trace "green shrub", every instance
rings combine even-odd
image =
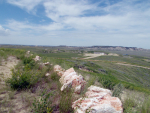
[[[12,70],[12,78],[10,78],[6,81],[7,85],[8,83],[12,89],[16,89],[19,90],[29,88],[36,82],[37,82],[38,78],[39,80],[38,73],[34,73],[30,71],[22,71],[18,70],[16,71]]]
[[[37,113],[52,113],[52,108],[51,103],[52,105],[52,100],[50,100],[50,96],[53,96],[53,92],[47,93],[46,95],[46,91],[43,91],[41,95],[41,98],[37,99],[35,99],[33,103],[33,107],[32,112]]]
[[[113,94],[112,95],[116,97],[120,97],[120,95],[124,89],[124,88],[123,84],[119,83],[120,84],[115,85],[113,89]]]
[[[12,78],[8,79],[7,83],[9,83],[12,89],[16,89],[21,90],[19,89],[29,88],[31,84],[30,82],[31,80],[31,73],[23,71],[22,73],[20,70],[16,71],[12,70]]]
[[[28,68],[32,69],[36,64],[32,57],[26,57],[24,58],[23,59],[23,63],[25,66],[28,65]]]

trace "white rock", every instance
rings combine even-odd
[[[96,86],[91,86],[87,89],[89,90],[85,93],[85,98],[81,98],[79,99],[74,102],[73,103],[72,107],[75,111],[75,113],[87,113],[85,112],[94,113],[123,113],[122,103],[121,102],[119,98],[115,97],[111,97],[111,93],[112,94],[110,90],[101,88]]]
[[[49,76],[50,74],[51,73],[46,73],[45,76]]]
[[[60,82],[63,86],[62,85],[61,90],[62,92],[65,88],[70,87],[74,88],[75,93],[81,93],[81,91],[84,87],[86,83],[84,79],[81,75],[77,75],[77,73],[73,70],[75,69],[71,68],[67,70],[66,70],[62,76],[61,77],[59,81],[60,81]]]
[[[36,61],[40,61],[41,58],[38,56],[37,56],[33,59]]]
[[[42,64],[46,65],[49,65],[51,63],[47,62]]]

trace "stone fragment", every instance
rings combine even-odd
[[[45,76],[49,76],[50,74],[51,73],[46,73]]]
[[[47,62],[42,64],[46,65],[49,65],[51,63]]]
[[[64,86],[61,87],[61,91],[62,91],[68,87],[73,88],[76,94],[77,92],[78,94],[81,93],[81,92],[83,89],[86,83],[84,79],[81,75],[77,75],[77,73],[73,70],[75,69],[71,68],[67,70],[66,70],[62,76],[61,77],[59,81],[60,81],[60,83]]]
[[[54,72],[55,72],[60,76],[62,76],[63,75],[65,71],[61,66],[57,65],[55,65],[54,68]]]
[[[123,111],[122,104],[119,98],[110,96],[112,95],[112,94],[110,90],[101,88],[96,86],[91,86],[87,89],[89,90],[85,93],[85,98],[81,98],[77,100],[74,102],[73,103],[72,107],[75,111],[75,113],[87,113],[85,112],[94,113],[123,113]]]

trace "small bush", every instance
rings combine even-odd
[[[41,95],[41,98],[37,99],[34,100],[33,105],[33,112],[36,113],[52,113],[52,106],[51,108],[52,101],[48,98],[51,96],[53,96],[53,92],[47,93],[46,95],[46,91],[43,91]]]
[[[26,57],[24,58],[23,59],[23,64],[25,65],[25,69],[28,68],[29,69],[33,69],[33,68],[36,64],[32,57]]]
[[[35,80],[35,77],[31,76],[34,74],[32,72],[28,71],[22,71],[18,70],[16,71],[12,70],[12,78],[10,78],[5,82],[8,84],[10,84],[11,88],[14,89],[20,90],[23,89],[30,88],[30,86],[34,84]]]

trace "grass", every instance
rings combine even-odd
[[[65,90],[59,93],[62,93],[60,94],[60,98],[59,109],[61,113],[73,113],[73,110],[71,106],[72,106],[73,99],[72,101],[73,97],[72,99],[73,95],[73,91],[71,89],[67,89]]]
[[[49,97],[54,95],[54,93],[53,92],[47,93],[46,94],[46,89],[45,91],[43,91],[40,97],[40,98],[34,100],[33,105],[32,112],[37,113],[51,113],[53,111],[51,107],[50,107],[52,103],[52,102],[49,98]]]
[[[141,110],[142,113],[150,113],[150,97],[148,97],[148,99],[147,97],[143,103]]]
[[[143,57],[141,58],[133,56],[131,57],[117,56],[101,56],[99,57],[93,58],[93,60],[98,60],[107,61],[120,62],[125,62],[130,64],[142,66],[149,67],[150,66],[150,62],[149,64],[148,62],[143,60],[144,58]]]
[[[54,65],[56,64],[60,65],[65,69],[72,68],[70,67],[75,67],[76,72],[77,72],[84,76],[84,78],[89,74],[89,79],[86,87],[84,93],[89,85],[95,85],[95,82],[98,82],[102,87],[110,89],[113,91],[113,96],[121,97],[123,89],[128,89],[132,91],[136,91],[145,93],[146,95],[150,95],[150,70],[134,67],[121,66],[114,63],[117,61],[124,61],[134,63],[140,65],[148,66],[148,62],[141,60],[144,58],[136,57],[131,58],[117,57],[99,57],[103,61],[88,61],[79,59],[75,59],[71,57],[82,57],[82,55],[78,55],[78,53],[74,53],[77,51],[72,51],[72,53],[67,53],[64,51],[56,53],[43,53],[44,48],[38,49],[31,48],[36,53],[32,56],[25,57],[26,50],[16,49],[1,48],[0,51],[1,59],[4,59],[11,55],[16,57],[22,61],[16,66],[15,70],[12,70],[13,74],[12,78],[8,80],[8,83],[12,89],[16,90],[19,94],[19,90],[29,90],[36,95],[36,99],[33,103],[32,110],[35,112],[50,112],[54,111],[65,112],[65,113],[69,112],[73,112],[71,105],[74,99],[73,94],[71,90],[67,90],[60,93],[60,88],[61,86],[59,82],[59,78],[56,73],[53,72],[53,66],[45,66],[41,68],[39,62],[34,62],[33,59],[38,52],[42,57],[41,62],[49,62]],[[126,98],[123,102],[124,112],[136,112],[138,111],[144,113],[149,113],[149,98],[144,98],[140,106],[138,101],[137,103],[137,99],[132,97]],[[87,72],[79,69],[80,66],[85,68],[92,71],[91,72]],[[46,72],[50,73],[51,76],[45,77]],[[10,93],[10,99],[13,98],[13,94]],[[42,100],[40,102],[38,99],[39,96]],[[47,89],[45,92],[43,89]],[[44,92],[42,95],[41,92]]]

